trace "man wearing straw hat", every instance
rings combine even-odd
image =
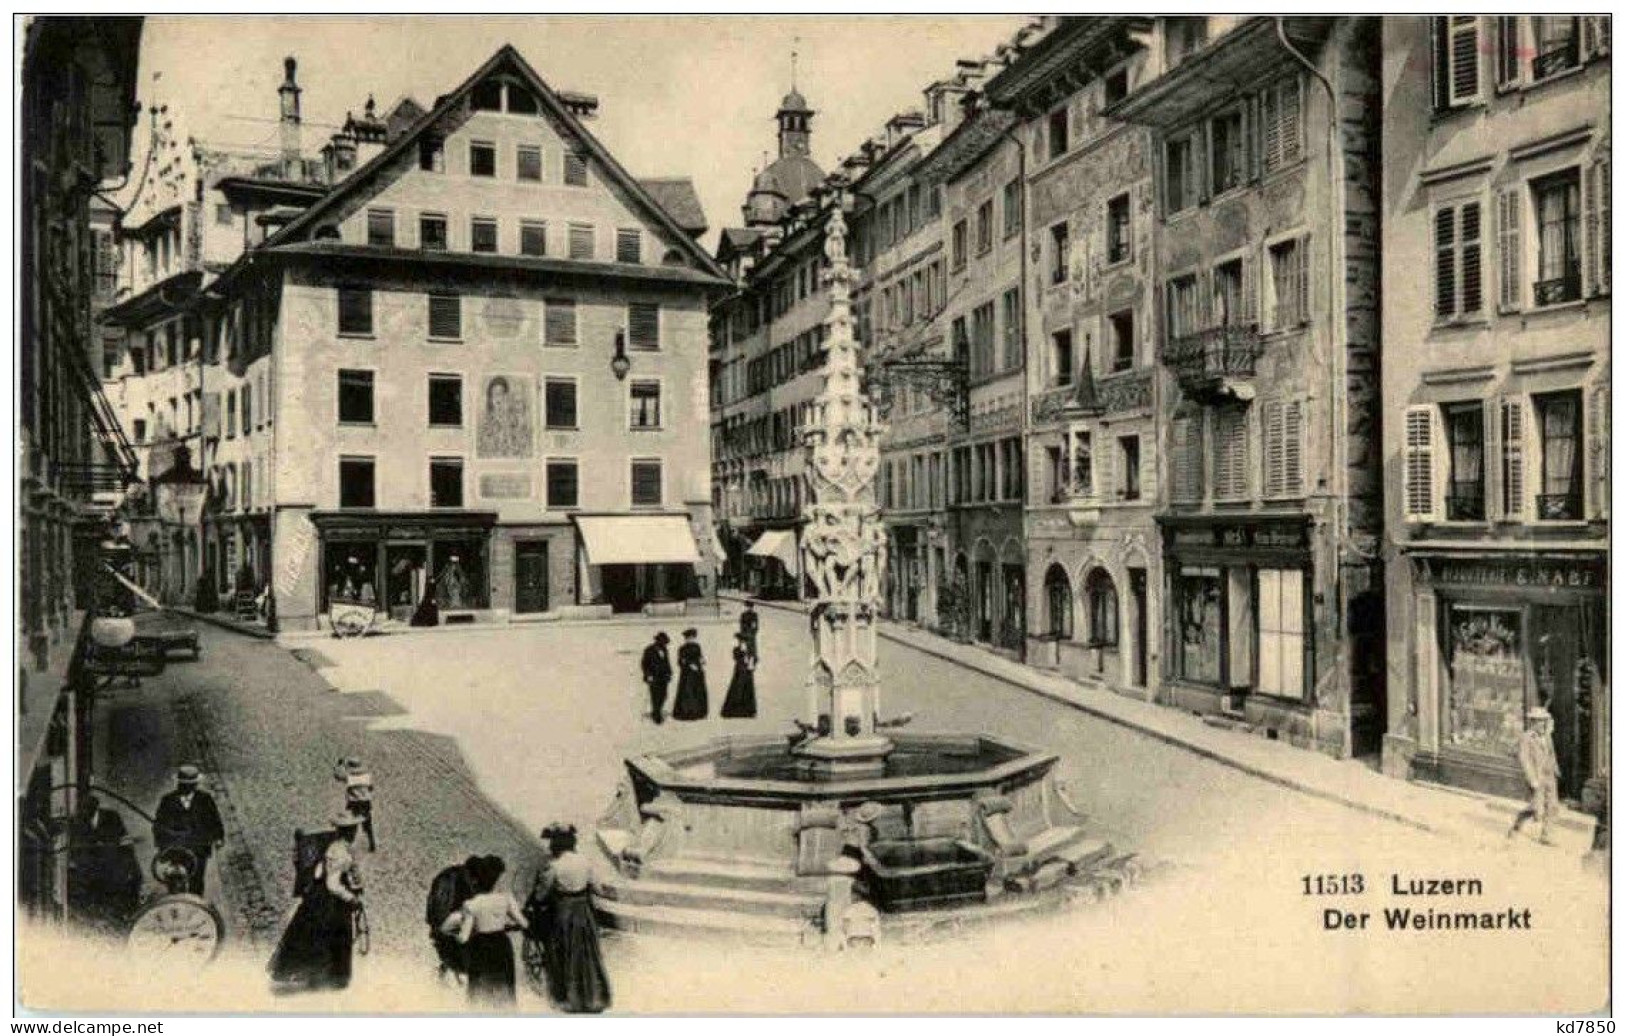
[[[1530,790],[1530,804],[1517,815],[1508,833],[1509,839],[1517,834],[1525,822],[1532,819],[1540,823],[1540,844],[1551,845],[1549,834],[1550,820],[1559,807],[1558,782],[1559,773],[1553,740],[1553,717],[1545,707],[1535,706],[1528,710],[1528,725],[1520,738],[1517,753],[1519,763]]]
[[[201,896],[204,891],[204,879],[208,861],[214,850],[224,839],[223,823],[215,801],[210,794],[199,789],[201,774],[197,766],[188,763],[177,770],[175,790],[163,796],[156,811],[153,824],[154,845],[160,852],[174,847],[188,850],[193,858],[187,890]]]

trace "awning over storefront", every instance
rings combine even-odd
[[[701,558],[687,518],[682,515],[612,515],[586,516],[576,515],[574,520],[580,532],[589,565],[634,564],[691,564],[700,562]]]
[[[794,532],[789,530],[766,530],[747,551],[747,555],[762,557],[773,557],[778,559],[788,568],[793,569],[797,562],[797,551]]]

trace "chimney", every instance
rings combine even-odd
[[[285,80],[278,89],[280,104],[280,143],[285,175],[295,176],[300,157],[300,136],[301,124],[300,101],[301,88],[297,85],[296,78],[297,63],[295,57],[289,56],[284,59]]]

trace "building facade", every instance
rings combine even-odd
[[[1106,117],[1150,129],[1156,182],[1155,274],[1160,298],[1157,359],[1172,376],[1170,390],[1158,397],[1158,452],[1165,457],[1167,496],[1157,509],[1163,566],[1163,681],[1159,700],[1341,757],[1377,751],[1384,719],[1379,369],[1379,28],[1375,18],[1156,18],[1150,38],[1149,76],[1103,110]]]
[[[1383,253],[1390,274],[1383,283],[1386,562],[1389,703],[1383,760],[1386,773],[1518,797],[1526,790],[1515,753],[1529,707],[1544,706],[1553,714],[1562,798],[1603,816],[1609,771],[1608,589],[1611,254],[1610,22],[1607,17],[1464,16],[1383,20]]]
[[[1161,646],[1155,632],[1162,607],[1161,545],[1153,519],[1161,485],[1156,415],[1162,375],[1157,365],[1156,238],[1151,133],[1143,126],[1104,119],[1100,109],[1125,97],[1150,76],[1150,19],[1066,19],[987,86],[992,104],[1016,113],[1026,157],[1026,233],[1033,259],[1026,280],[1028,431],[1026,455],[1030,473],[1025,529],[1029,663],[1141,696],[1154,697],[1160,682]]]
[[[99,266],[91,199],[128,173],[142,18],[32,17],[23,30],[18,139],[17,482],[17,677],[15,686],[17,891],[20,916],[59,919],[67,905],[66,819],[77,805],[76,790],[91,777],[90,697],[76,679],[72,663],[86,611],[92,607],[100,545],[110,528],[94,496],[121,488],[134,478],[134,464],[99,382],[103,343],[92,322]]]

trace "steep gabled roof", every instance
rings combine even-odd
[[[687,177],[643,178],[640,183],[663,209],[683,228],[693,234],[703,234],[708,227],[703,208],[692,179]]]
[[[384,150],[354,172],[344,182],[260,246],[267,249],[303,239],[327,213],[356,194],[373,188],[374,176],[395,161],[463,101],[478,83],[502,68],[521,77],[539,97],[546,113],[567,129],[604,171],[608,179],[627,193],[652,221],[665,227],[700,270],[721,279],[727,275],[670,213],[629,173],[587,129],[511,44],[506,44],[455,89],[437,99],[435,107],[394,140]]]

